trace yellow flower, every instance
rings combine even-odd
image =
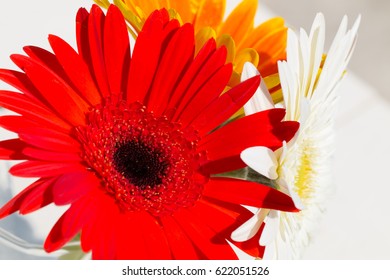
[[[264,78],[266,83],[276,102],[282,96],[280,91],[279,80],[277,73],[277,61],[285,58],[285,53],[287,37],[287,28],[285,27],[283,18],[277,17],[271,19],[255,27],[254,20],[258,4],[258,0],[243,0],[231,13],[224,21],[226,0],[152,0],[148,1],[140,0],[113,0],[113,3],[119,7],[129,24],[129,29],[134,38],[139,33],[148,15],[157,9],[165,8],[169,9],[170,17],[178,19],[180,23],[192,23],[196,32],[196,52],[205,42],[212,37],[216,39],[218,45],[226,45],[228,52],[228,62],[232,62],[234,67],[234,71],[229,85],[236,85],[239,81],[243,66],[245,62],[250,62],[257,66],[258,69]],[[99,5],[107,9],[110,4],[108,0],[93,0]]]

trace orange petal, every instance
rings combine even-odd
[[[268,20],[264,22],[254,29],[245,39],[245,40],[239,42],[238,46],[253,48],[257,45],[258,45],[259,41],[273,33],[274,33],[282,29],[287,31],[287,27],[285,27],[284,23],[284,19],[280,17],[276,17]]]
[[[191,1],[189,0],[168,0],[169,6],[170,4],[169,8],[176,10],[179,14],[183,22],[184,23],[188,23],[186,22],[193,23],[195,15],[191,8]]]
[[[224,14],[226,5],[226,0],[204,0],[200,2],[195,21],[195,31],[198,31],[200,28],[209,26],[215,29],[219,26],[223,19]]]
[[[249,34],[253,28],[254,21],[254,17],[256,13],[258,1],[256,0],[244,0],[237,6],[222,25],[218,33],[219,34],[227,34],[231,35],[237,44],[245,38],[247,34]]]

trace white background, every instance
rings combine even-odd
[[[334,167],[336,191],[329,201],[328,210],[320,222],[319,228],[304,256],[305,259],[390,259],[390,223],[389,212],[390,185],[389,181],[390,167],[389,163],[390,151],[390,106],[381,96],[374,82],[368,83],[365,78],[354,74],[363,72],[352,69],[340,90],[341,97],[337,119],[337,148]],[[13,53],[22,53],[22,47],[26,45],[35,45],[48,49],[47,35],[51,33],[58,35],[75,47],[75,16],[78,8],[82,6],[89,9],[93,0],[54,1],[50,0],[30,0],[8,1],[1,0],[0,17],[0,68],[15,68],[7,56]],[[45,237],[63,209],[48,207],[25,217],[14,215],[0,221],[0,226],[31,242],[40,243]],[[299,26],[303,17],[308,24],[301,26],[310,29],[310,23],[314,18],[318,1],[275,1],[272,12],[262,4],[259,11],[262,18],[269,17],[273,13],[285,16],[291,26]],[[15,180],[12,192],[7,185],[7,178],[4,174],[8,167],[1,163],[0,205],[2,205],[27,183],[22,180]],[[376,57],[370,48],[370,43],[363,40],[368,36],[360,36],[358,44],[359,55],[352,57],[352,61],[362,59],[370,63],[369,57]],[[0,243],[0,259],[21,259],[36,258],[26,254],[20,253]],[[350,6],[345,4],[340,6],[330,6],[326,8],[325,18],[331,18],[329,26],[336,26],[342,17],[334,19],[334,12],[345,8],[347,14]],[[363,17],[361,28],[365,33],[369,32],[365,26],[377,22],[373,13],[366,17],[364,9],[356,12],[355,4],[352,16],[361,13]],[[382,65],[380,61],[373,62],[365,66],[381,79],[389,79],[375,65]],[[384,30],[383,36],[389,36],[385,25],[377,25]],[[237,1],[228,1],[228,11],[232,8]],[[1,89],[8,89],[6,85],[0,83]],[[334,36],[328,32],[328,42]],[[5,133],[1,133],[2,139],[9,136]],[[359,50],[359,44],[367,48]],[[384,54],[386,46],[382,47]]]

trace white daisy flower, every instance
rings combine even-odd
[[[342,79],[356,43],[357,31],[360,21],[360,16],[355,22],[351,29],[347,30],[347,16],[344,17],[327,55],[323,57],[325,37],[325,21],[322,14],[316,14],[309,36],[302,28],[298,34],[288,30],[287,53],[287,61],[280,61],[278,65],[284,103],[275,105],[286,109],[285,120],[300,121],[300,128],[294,139],[275,152],[264,147],[252,147],[242,152],[241,158],[252,169],[271,180],[279,189],[292,197],[297,207],[302,210],[298,213],[288,213],[274,210],[258,209],[253,217],[232,233],[232,238],[237,241],[244,241],[253,237],[257,232],[264,221],[265,225],[259,243],[266,247],[263,259],[291,259],[300,257],[304,249],[308,244],[312,233],[323,210],[328,195],[332,190],[331,170],[334,145],[334,129],[335,103],[338,97],[337,89]],[[275,107],[267,89],[263,83],[250,101],[245,105],[244,110],[247,115]],[[245,65],[241,80],[245,80],[259,73],[255,67],[249,63]]]

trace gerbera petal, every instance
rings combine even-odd
[[[57,113],[72,124],[75,125],[81,125],[85,124],[85,118],[84,114],[88,109],[87,103],[63,80],[48,68],[30,58],[19,55],[12,55],[13,60],[18,62],[23,65],[23,69],[32,82],[40,92],[48,103],[49,103]]]
[[[226,54],[226,48],[223,47],[216,50],[205,62],[196,74],[193,74],[192,79],[188,85],[188,88],[184,88],[185,84],[179,84],[176,90],[177,94],[182,91],[180,95],[183,96],[179,103],[177,104],[177,108],[176,113],[173,120],[179,119],[184,110],[190,105],[192,100],[196,97],[199,91],[205,87],[216,87],[217,89],[222,86],[226,87],[225,78],[220,81],[211,79],[215,73],[216,73],[223,67],[227,67],[225,66]],[[195,108],[194,113],[191,107],[191,111],[195,114],[199,113]],[[225,75],[229,73],[224,72]]]
[[[45,126],[55,127],[60,130],[69,131],[71,126],[67,123],[48,110],[48,109],[41,106],[23,94],[7,91],[0,91],[0,105],[6,108],[24,116],[39,123],[45,124]]]
[[[119,9],[112,5],[108,10],[104,26],[104,43],[103,41],[105,63],[109,84],[111,94],[122,95],[126,90],[130,61],[130,47],[129,38],[126,25],[122,15]]]
[[[269,211],[270,210],[264,209],[259,209],[255,214],[238,228],[232,232],[231,237],[234,241],[241,242],[247,241],[248,240],[254,237],[258,232],[265,218]]]
[[[239,42],[244,39],[246,35],[249,31],[253,29],[254,18],[257,8],[258,0],[244,0],[235,8],[222,25],[219,30],[219,34],[230,34],[234,39],[234,41]]]
[[[190,124],[196,127],[200,134],[203,135],[209,132],[214,129],[225,121],[230,117],[240,108],[246,103],[253,94],[258,86],[260,81],[260,77],[256,76],[238,85],[222,95],[221,97],[216,100],[207,107],[206,106],[205,110]]]
[[[22,141],[19,140],[21,139],[8,139],[10,140],[6,140],[0,141],[0,159],[20,160],[25,159],[25,157],[21,151],[26,147],[26,144]]]
[[[211,62],[210,66],[208,70],[209,71],[213,72],[223,65],[225,58],[223,49],[218,49],[216,52],[216,44],[214,39],[210,39],[203,47],[196,56],[187,70],[182,77],[180,82],[173,93],[169,102],[169,108],[177,108],[180,104],[185,105],[193,97],[193,93],[205,82],[205,78],[210,77],[200,73],[205,66],[207,62]],[[190,88],[193,88],[190,95]],[[182,93],[186,93],[185,95]]]
[[[64,69],[64,70],[80,93],[91,105],[95,105],[101,102],[100,94],[92,77],[90,73],[89,69],[87,65],[80,55],[67,43],[59,37],[53,35],[49,35],[49,41],[52,48],[56,56]]]
[[[243,180],[228,178],[211,178],[208,183],[204,186],[203,196],[227,202],[246,205],[261,208],[276,209],[286,211],[297,211],[291,198],[283,193],[269,187],[253,182]]]
[[[273,110],[264,111],[239,119],[228,124],[206,136],[200,145],[201,149],[207,150],[208,163],[204,166],[205,170],[214,174],[225,172],[228,168],[237,169],[245,166],[239,158],[240,153],[247,148],[255,146],[265,146],[274,151],[282,146],[283,141],[289,141],[295,134],[299,126],[298,122],[279,122],[284,115],[284,109],[271,109]],[[219,163],[225,159],[229,159],[232,164],[228,166],[224,166]],[[253,123],[259,124],[253,127]],[[224,142],[223,146],[219,145]]]
[[[47,252],[52,252],[60,248],[75,236],[81,229],[84,224],[88,221],[90,217],[90,213],[89,208],[91,201],[87,199],[85,199],[72,204],[70,208],[66,211],[56,223],[45,240],[44,247]]]
[[[201,3],[196,16],[195,20],[196,32],[200,28],[205,26],[209,26],[215,29],[216,29],[222,20],[224,15],[226,4],[226,0],[214,0],[212,1],[200,1]],[[191,2],[189,1],[180,1],[181,2]],[[179,1],[175,1],[175,2],[179,2]]]
[[[274,104],[266,86],[264,80],[261,80],[260,85],[253,96],[251,98],[244,106],[245,115],[250,115],[260,111],[262,111],[274,108]],[[244,63],[244,67],[242,72],[241,81],[244,81],[250,78],[260,74],[254,65],[250,63]]]
[[[144,240],[145,244],[145,248],[147,251],[149,259],[156,259],[160,260],[167,259],[172,259],[171,253],[168,242],[163,229],[156,218],[152,216],[146,212],[141,212],[139,217],[142,222],[141,230]]]
[[[195,249],[193,244],[183,230],[173,218],[169,216],[164,216],[160,218],[160,219],[165,232],[166,237],[168,241],[174,258],[180,260],[186,260],[199,259],[199,256]]]
[[[39,160],[51,162],[51,161],[55,162],[59,161],[66,162],[80,162],[81,160],[79,153],[60,152],[46,151],[38,148],[32,147],[25,147],[22,151],[23,154],[29,158],[36,160]]]
[[[201,112],[211,103],[215,101],[226,86],[230,78],[230,75],[232,71],[232,66],[229,64],[222,67],[205,83],[203,87],[199,89],[195,96],[183,110],[180,116],[180,121],[184,127],[189,123],[190,123],[199,116],[199,112]]]
[[[80,164],[70,163],[50,162],[30,160],[14,165],[9,171],[12,175],[22,177],[43,177],[54,176],[62,174],[67,172],[71,172],[82,171],[86,168]]]
[[[241,152],[240,156],[244,163],[246,164],[257,172],[263,175],[272,180],[276,180],[278,176],[277,169],[279,165],[278,161],[273,151],[269,148],[260,146],[255,146],[257,147],[252,147],[248,148]]]
[[[173,93],[175,86],[180,80],[188,65],[193,60],[194,50],[194,33],[192,25],[188,24],[185,24],[174,34],[167,44],[160,60],[159,65],[154,78],[153,85],[150,91],[147,104],[147,107],[158,115],[165,111],[167,105],[171,94]]]
[[[88,29],[89,49],[91,57],[91,64],[93,67],[93,72],[96,82],[101,93],[104,98],[110,95],[108,76],[105,64],[104,56],[103,43],[103,34],[104,30],[105,16],[101,9],[97,5],[93,5],[91,9],[90,15],[88,19]]]
[[[91,172],[75,172],[71,173],[67,173],[63,175],[57,179],[53,186],[53,202],[57,205],[64,205],[72,203],[87,194],[91,189],[100,185],[100,180]]]
[[[40,179],[36,181],[27,187],[8,202],[0,209],[0,218],[3,218],[19,210],[23,206],[26,211],[27,207],[26,206],[29,202],[24,200],[29,197],[30,193],[34,192],[35,189],[38,189],[38,194],[39,192],[43,193],[50,187],[54,180],[52,179],[48,179],[44,178],[46,179]]]
[[[137,44],[135,45],[131,62],[128,85],[127,94],[126,99],[130,102],[138,101],[142,102],[147,95],[150,86],[154,76],[160,58],[161,46],[165,38],[163,30],[164,30],[167,23],[165,12],[155,11],[148,19],[142,31],[137,38]],[[178,22],[176,28],[179,25]]]
[[[185,209],[181,209],[181,210],[174,213],[173,217],[183,229],[186,233],[191,239],[200,251],[209,259],[237,259],[237,257],[226,241],[219,243],[213,242],[213,238],[217,234],[205,224],[196,214]]]
[[[23,199],[23,201],[20,206],[19,209],[20,214],[27,214],[35,211],[44,207],[49,204],[53,202],[52,188],[55,181],[54,177],[47,179],[43,179],[41,184],[34,188],[29,191]]]
[[[259,241],[261,245],[266,246],[273,242],[279,230],[280,219],[280,215],[279,211],[275,211],[271,210],[268,215],[264,220],[265,224],[262,234]]]
[[[80,152],[80,146],[79,142],[74,139],[69,135],[49,129],[41,127],[33,126],[29,126],[18,130],[19,138],[30,145],[40,148],[44,150],[63,152],[64,151],[75,154]]]
[[[90,45],[89,41],[88,30],[89,15],[88,11],[84,8],[80,8],[77,13],[76,18],[76,39],[78,52],[83,59],[89,67],[90,71],[90,73],[93,73],[93,69],[91,61]]]
[[[144,238],[143,233],[141,228],[133,225],[142,225],[143,221],[140,219],[140,215],[136,212],[129,213],[123,214],[117,218],[117,248],[117,259],[129,259],[140,260],[149,258],[149,252],[146,248],[145,242],[148,242]]]

